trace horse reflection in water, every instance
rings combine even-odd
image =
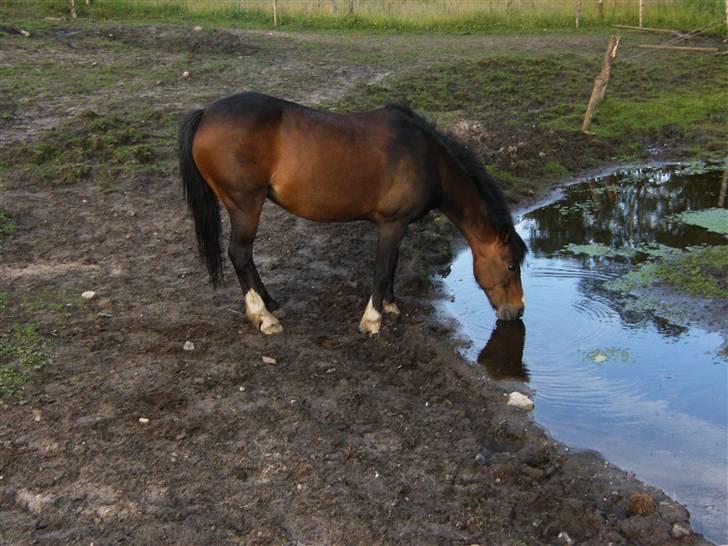
[[[497,379],[514,379],[522,381],[530,381],[529,372],[523,361],[523,356],[526,332],[524,323],[520,320],[512,321],[497,320],[495,328],[492,332],[488,342],[478,356],[477,362],[484,365],[490,377]]]
[[[242,289],[248,318],[264,335],[282,332],[281,324],[273,312],[278,306],[263,284],[253,261],[253,245],[263,205],[267,199],[302,218],[325,222],[370,221],[377,225],[379,234],[372,294],[360,323],[361,332],[378,334],[384,313],[400,313],[394,298],[394,281],[399,245],[409,224],[437,207],[462,231],[474,255],[474,274],[500,319],[513,320],[521,316],[524,308],[520,269],[527,247],[516,232],[503,194],[472,151],[406,107],[396,105],[368,112],[348,114],[323,112],[261,94],[247,93],[220,99],[203,110],[192,112],[182,123],[178,141],[180,169],[186,198],[194,219],[200,253],[206,261],[213,287],[222,281],[222,231],[218,199],[230,216],[231,230],[228,252]]]

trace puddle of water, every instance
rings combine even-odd
[[[645,313],[625,312],[624,297],[606,289],[604,284],[650,258],[637,250],[648,243],[680,248],[698,245],[726,245],[728,238],[681,222],[674,216],[686,210],[698,210],[717,206],[722,173],[716,168],[710,172],[684,167],[627,171],[567,188],[563,199],[528,213],[516,227],[531,248],[522,274],[527,306],[523,323],[499,323],[473,278],[470,251],[463,252],[455,261],[445,283],[454,300],[444,303],[446,313],[459,319],[462,333],[473,342],[465,355],[483,366],[494,379],[527,382],[535,397],[535,418],[557,439],[571,446],[598,450],[612,462],[659,487],[688,507],[695,528],[717,543],[728,543],[728,358],[720,353],[725,340],[721,332],[710,332],[696,325],[678,325]],[[591,255],[575,254],[563,249],[569,245],[601,245]]]

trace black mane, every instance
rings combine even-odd
[[[515,230],[510,210],[503,194],[495,179],[486,171],[479,156],[451,133],[442,131],[436,127],[434,123],[404,104],[394,103],[386,106],[400,112],[421,129],[430,134],[442,144],[456,162],[468,175],[473,182],[486,205],[490,218],[501,239],[508,242],[513,256],[519,263],[523,261],[527,252],[527,247]]]

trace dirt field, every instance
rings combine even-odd
[[[547,47],[600,51],[605,37],[447,37],[403,39],[394,36],[292,35],[170,27],[38,23],[31,39],[0,32],[0,62],[5,74],[0,119],[1,298],[0,363],[22,370],[25,387],[7,382],[0,414],[0,544],[594,544],[704,544],[700,536],[690,534],[687,512],[660,492],[645,486],[592,453],[574,453],[550,440],[522,411],[506,407],[503,388],[457,356],[451,330],[437,319],[429,273],[448,261],[448,235],[430,218],[415,226],[405,243],[397,286],[404,315],[386,319],[382,333],[373,339],[357,333],[373,272],[374,230],[365,224],[319,225],[297,219],[268,203],[256,243],[256,258],[263,279],[285,311],[283,336],[262,337],[244,320],[241,294],[233,276],[214,294],[196,257],[192,228],[178,186],[173,155],[174,130],[181,113],[236,90],[254,89],[309,103],[337,104],[359,87],[376,85],[403,67],[423,69],[430,63],[515,51],[528,57]],[[454,127],[496,154],[499,141],[526,150],[527,166],[544,146],[568,147],[570,137],[511,124],[488,131],[451,113]],[[611,144],[599,140],[585,146],[593,155],[572,161],[573,169],[611,160]],[[544,177],[525,187],[508,189],[515,201],[541,192],[556,179]],[[506,169],[518,154],[506,151],[492,162]],[[79,298],[85,289],[97,292],[89,302]],[[646,503],[635,502],[634,493],[647,493]]]

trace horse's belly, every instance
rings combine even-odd
[[[324,180],[314,178],[306,181],[294,178],[272,182],[269,198],[293,214],[313,221],[328,222],[370,219],[375,210],[377,199],[373,188],[356,184],[357,179],[353,177],[349,179],[336,179],[328,178]]]

